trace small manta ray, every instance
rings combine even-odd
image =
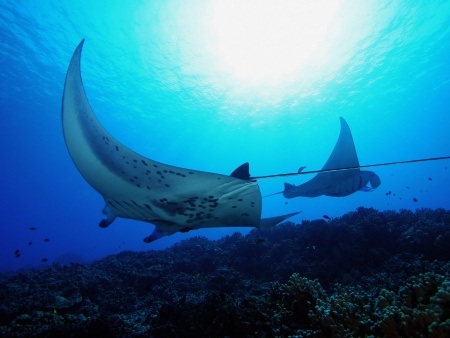
[[[66,146],[75,165],[87,182],[102,195],[106,205],[103,211],[105,218],[100,222],[99,227],[107,227],[118,217],[144,221],[155,225],[154,232],[143,240],[148,243],[177,232],[185,232],[196,229],[214,227],[234,227],[239,226],[264,228],[273,226],[296,214],[294,213],[265,219],[261,219],[262,201],[260,190],[256,180],[250,179],[248,163],[241,165],[229,176],[177,167],[161,163],[142,156],[120,143],[105,130],[96,117],[88,101],[82,82],[80,67],[81,52],[84,42],[84,38],[73,53],[66,76],[62,104],[62,114],[63,130]]]
[[[357,191],[371,191],[377,188],[381,183],[380,177],[371,171],[364,171],[359,169],[359,162],[350,128],[344,119],[340,116],[341,127],[340,134],[332,153],[322,169],[328,172],[319,173],[310,180],[303,184],[297,186],[287,183],[284,184],[283,196],[288,199],[296,197],[317,197],[323,195],[335,197],[341,197],[350,195]],[[352,168],[347,170],[340,170],[338,169]]]

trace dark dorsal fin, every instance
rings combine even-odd
[[[249,163],[247,162],[241,165],[232,172],[230,176],[233,177],[244,180],[249,180],[250,178],[249,167]]]

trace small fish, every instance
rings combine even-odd
[[[323,215],[323,218],[328,220],[332,220],[330,219],[332,218],[327,215]]]
[[[429,179],[427,180],[432,181],[432,178],[430,177],[427,178]]]
[[[417,198],[413,198],[413,201],[416,202],[418,201]]]
[[[46,238],[45,237],[44,242],[49,242],[49,240],[50,239]]]
[[[33,227],[29,227],[29,231],[30,230],[32,231],[37,230],[37,228],[32,226]]]
[[[17,258],[18,258],[22,255],[20,253],[16,253],[15,256]]]
[[[42,262],[44,263],[48,261],[48,259],[46,258],[42,258],[41,261]]]
[[[14,253],[15,254],[21,253],[20,252],[20,250],[18,249],[16,249]]]
[[[28,246],[31,246],[32,245],[32,241],[30,241],[29,243],[28,241]]]

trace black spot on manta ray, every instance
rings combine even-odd
[[[144,164],[145,166],[149,166],[148,165],[145,160],[141,160],[142,164]]]

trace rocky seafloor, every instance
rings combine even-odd
[[[413,212],[408,210],[382,212],[362,207],[339,218],[305,221],[300,224],[286,223],[269,230],[254,230],[245,236],[238,233],[213,242],[198,236],[161,251],[135,252],[125,251],[88,264],[51,265],[47,268],[0,274],[0,337],[294,337],[450,337],[450,211],[422,209]]]

